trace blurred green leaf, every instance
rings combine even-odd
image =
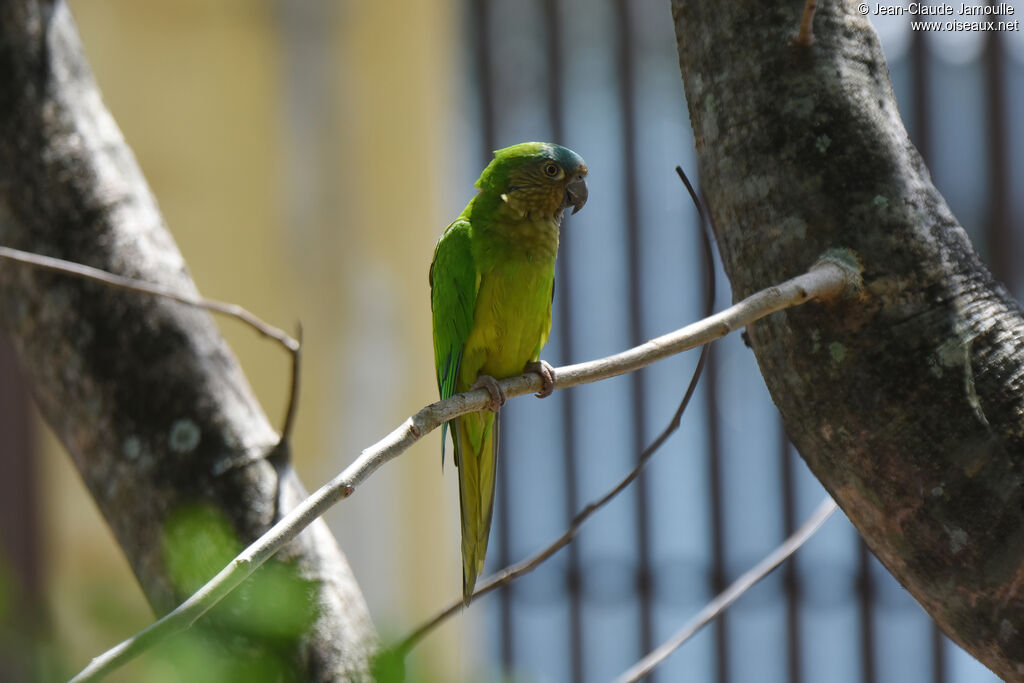
[[[210,681],[288,681],[302,635],[311,628],[316,618],[317,582],[302,577],[294,565],[273,559],[260,568],[189,631],[161,649],[162,665],[158,665],[152,680],[201,682]],[[226,516],[210,505],[191,505],[175,511],[164,524],[163,546],[168,573],[183,599],[199,588],[231,561],[244,547]],[[178,669],[171,678],[163,678],[161,672],[169,661]]]

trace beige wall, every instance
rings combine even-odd
[[[295,441],[297,466],[307,487],[315,488],[418,408],[435,398],[426,274],[434,242],[447,221],[461,208],[445,198],[469,196],[449,186],[453,124],[447,115],[456,83],[456,0],[322,2],[318,15],[286,15],[286,4],[252,0],[108,0],[104,3],[75,0],[71,6],[107,103],[134,150],[203,294],[239,303],[269,321],[289,329],[301,318],[306,338],[304,385]],[[384,636],[400,636],[460,592],[455,478],[450,467],[442,479],[436,434],[379,473],[328,517],[368,598],[375,621]],[[67,459],[49,439],[45,475],[52,616],[59,642],[73,668],[151,618],[133,578]],[[281,351],[231,320],[220,323],[273,422],[279,423],[285,399],[288,361]],[[475,662],[473,612],[455,620],[421,646],[411,664],[427,677],[443,681],[462,678]],[[142,661],[122,681],[150,673]]]

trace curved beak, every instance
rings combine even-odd
[[[565,197],[563,203],[563,207],[573,206],[573,214],[577,213],[586,203],[588,196],[588,189],[583,175],[579,175],[566,186]]]

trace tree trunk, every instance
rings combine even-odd
[[[0,324],[9,333],[42,412],[67,449],[125,553],[149,601],[159,614],[170,609],[276,520],[278,473],[263,458],[278,440],[231,353],[208,314],[169,301],[6,262],[0,266]],[[61,0],[5,0],[0,9],[0,244],[71,260],[190,293],[196,290],[131,152],[103,103],[83,55],[69,10]],[[257,659],[289,681],[363,680],[376,639],[364,602],[344,558],[323,522],[319,522],[286,547],[277,563],[255,577],[204,622],[220,635],[220,651]],[[281,503],[284,510],[304,493],[287,464],[281,470]]]
[[[862,260],[865,288],[860,299],[829,305],[812,304],[775,315],[748,328],[750,344],[792,441],[882,562],[954,640],[1004,679],[1024,681],[1024,482],[1022,402],[1024,329],[1019,305],[985,268],[930,178],[902,125],[876,35],[853,1],[819,3],[811,47],[793,46],[804,2],[771,0],[672,0],[680,62],[699,158],[699,166],[726,270],[737,298],[803,271],[829,248],[851,248]]]

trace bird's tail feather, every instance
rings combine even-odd
[[[498,442],[498,421],[496,413],[488,411],[466,414],[458,419],[455,431],[459,444],[457,448],[458,454],[460,501],[462,528],[463,583],[463,602],[468,606],[476,581],[483,569],[493,511]]]

